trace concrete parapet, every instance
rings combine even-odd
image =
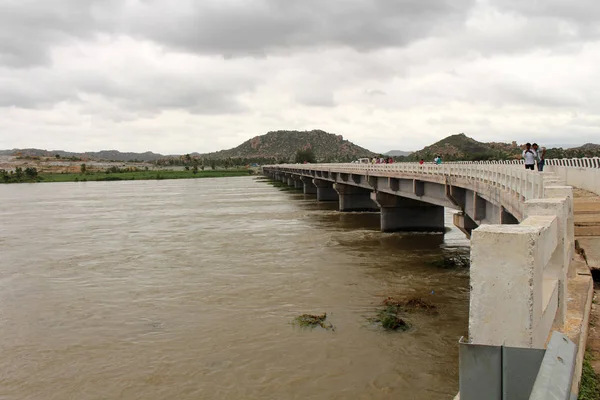
[[[378,205],[371,198],[371,190],[351,185],[337,183],[333,185],[339,196],[339,211],[378,211],[379,209]]]
[[[549,198],[563,198],[567,199],[567,215],[566,226],[567,228],[566,237],[568,252],[568,256],[569,260],[572,259],[574,254],[575,241],[574,204],[574,199],[573,188],[570,186],[546,186],[544,190],[544,197]]]
[[[471,262],[470,275],[471,293],[470,300],[469,333],[471,343],[489,345],[503,345],[515,347],[543,347],[552,326],[542,326],[548,322],[544,320],[544,305],[543,268],[541,254],[544,250],[543,244],[539,239],[552,224],[553,217],[548,217],[545,226],[540,219],[529,225],[484,225],[472,231],[471,242]],[[548,301],[552,300],[552,294]]]
[[[313,181],[314,186],[316,186],[317,196],[317,201],[338,201],[338,194],[333,187],[333,183],[329,181],[314,178]]]
[[[557,218],[557,230],[552,242],[549,239],[542,241],[545,246],[541,255],[544,269],[544,279],[554,279],[558,280],[558,296],[559,300],[556,321],[561,326],[565,324],[567,301],[568,296],[567,289],[567,277],[572,253],[568,239],[568,223],[569,219],[567,198],[545,198],[547,199],[528,200],[525,205],[525,214],[530,218],[541,216],[552,216]]]
[[[378,204],[381,210],[381,229],[383,232],[406,231],[444,232],[445,228],[444,221],[444,207],[435,205],[382,192],[376,192],[371,194],[371,198]]]

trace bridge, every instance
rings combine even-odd
[[[562,331],[577,344],[577,356],[570,391],[577,394],[587,329],[587,317],[591,301],[592,281],[588,271],[584,277],[575,260],[574,211],[573,186],[600,194],[600,158],[567,160],[546,160],[545,172],[525,170],[521,162],[458,162],[439,165],[411,163],[379,164],[292,164],[263,166],[264,175],[302,190],[307,195],[315,195],[318,201],[339,201],[339,212],[380,211],[381,231],[421,231],[444,232],[444,207],[456,210],[452,222],[471,239],[469,345],[540,349],[545,348],[554,330]],[[576,295],[582,295],[583,301],[573,302]]]

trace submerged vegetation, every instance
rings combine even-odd
[[[470,258],[469,254],[454,252],[456,253],[445,254],[440,257],[428,262],[429,265],[439,268],[445,269],[449,269],[470,268]]]
[[[0,170],[0,183],[60,182],[112,181],[131,180],[147,180],[180,179],[209,178],[223,177],[246,176],[253,173],[253,170],[249,169],[211,170],[198,171],[197,169],[178,171],[172,170],[137,170],[121,169],[113,167],[105,171],[93,172],[89,172],[82,166],[81,173],[40,173],[34,168],[28,169],[24,171],[19,168],[14,172],[8,172],[4,170]]]
[[[382,308],[378,310],[375,318],[370,319],[371,322],[381,325],[385,330],[392,331],[407,331],[412,327],[411,323],[407,320],[406,315],[411,313],[420,312],[431,315],[437,315],[437,307],[426,300],[417,297],[413,297],[406,300],[398,300],[392,297],[387,297],[382,303]]]
[[[269,179],[267,178],[266,182],[282,191],[294,191],[299,190],[280,181],[274,180]]]
[[[327,320],[327,315],[328,314],[324,313],[320,315],[307,314],[303,314],[295,318],[293,324],[304,328],[308,328],[312,329],[318,326],[326,330],[330,330],[335,331],[335,327]]]

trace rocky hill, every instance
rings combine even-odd
[[[345,139],[340,135],[331,134],[321,130],[314,130],[310,131],[279,131],[269,132],[265,135],[257,136],[232,149],[201,155],[210,159],[237,159],[260,160],[292,161],[298,150],[312,150],[318,162],[349,162],[361,157],[372,157],[376,154]]]
[[[128,161],[140,161],[151,162],[166,157],[163,155],[151,152],[138,153],[128,152],[124,153],[116,150],[105,150],[97,152],[86,152],[80,153],[72,152],[68,152],[61,150],[47,150],[31,148],[23,149],[0,150],[0,155],[18,156],[27,157],[56,157],[57,155],[62,158],[78,158],[86,160],[96,160],[119,161],[127,162]]]
[[[499,143],[493,142],[487,143],[479,142],[462,133],[449,136],[433,144],[411,154],[408,159],[414,161],[422,159],[428,161],[432,160],[439,154],[443,160],[451,161],[454,160],[478,160],[501,159],[507,159],[519,157],[521,153],[521,149],[516,142],[508,143]]]
[[[525,144],[517,144],[516,140],[511,143],[493,142],[486,143],[477,141],[462,133],[449,136],[433,144],[411,154],[407,157],[399,157],[403,160],[408,161],[417,161],[421,159],[428,161],[433,160],[437,155],[441,156],[443,160],[450,161],[461,160],[468,161],[520,159]],[[547,148],[546,158],[563,158],[586,157],[595,157],[600,156],[600,145],[589,143],[582,146],[567,149],[559,148]]]

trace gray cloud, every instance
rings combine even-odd
[[[586,138],[600,133],[596,122],[600,116],[600,72],[596,71],[600,58],[600,4],[595,0],[548,0],[535,2],[515,0],[307,0],[303,2],[283,0],[0,0],[0,124],[20,138],[33,140],[51,135],[59,140],[83,140],[96,146],[111,131],[111,143],[148,148],[159,142],[166,152],[177,152],[170,139],[157,140],[163,131],[180,139],[192,134],[198,146],[218,146],[197,151],[217,150],[270,129],[329,129],[369,147],[371,143],[382,151],[389,140],[406,140],[413,149],[453,132],[460,125],[481,133],[479,139],[512,140],[511,132],[522,132],[543,141],[543,135],[578,135]],[[18,146],[19,140],[0,135],[0,146]],[[568,117],[577,112],[578,120]]]
[[[24,0],[0,3],[0,62],[15,67],[21,67],[48,63],[50,46],[69,42],[74,39],[90,38],[99,33],[124,34],[193,52],[226,56],[262,56],[275,51],[287,51],[299,47],[347,46],[362,51],[405,45],[445,26],[461,24],[474,0],[433,0],[427,1],[403,0],[399,1],[375,0],[331,1],[309,0],[301,2],[282,0],[237,0],[226,2],[218,0],[173,2],[166,0],[152,0],[127,2],[94,0],[48,0],[41,2]]]

